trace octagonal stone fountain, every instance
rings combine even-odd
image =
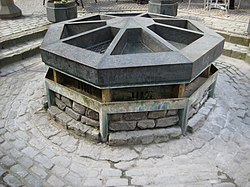
[[[186,133],[188,119],[196,113],[207,98],[213,95],[217,74],[217,70],[212,64],[222,53],[225,39],[200,23],[193,21],[155,14],[143,13],[92,15],[55,24],[50,27],[44,39],[41,49],[42,59],[49,68],[45,79],[47,90],[49,109],[53,117],[62,122],[68,129],[72,129],[80,135],[93,137],[104,142],[108,141],[111,145],[141,143],[162,142]]]

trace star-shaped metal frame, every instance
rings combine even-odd
[[[194,79],[216,59],[222,54],[224,45],[224,38],[197,21],[182,19],[174,17],[149,13],[138,13],[122,14],[114,14],[92,15],[87,17],[79,18],[51,25],[45,37],[41,47],[42,60],[49,66],[90,84],[98,88],[114,88],[163,85],[189,83]]]

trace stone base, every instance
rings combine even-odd
[[[148,12],[150,13],[165,14],[163,15],[177,16],[178,3],[176,2],[170,2],[160,1],[150,0],[148,6]]]
[[[8,6],[6,5],[2,5],[0,9],[0,18],[3,19],[9,19],[17,17],[22,16],[22,12],[21,11],[17,6],[13,4],[13,5]]]

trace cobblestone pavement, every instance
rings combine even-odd
[[[46,15],[42,14],[32,14],[28,15],[25,15],[19,18],[11,20],[7,19],[8,20],[1,20],[0,18],[0,41],[2,41],[5,37],[22,32],[44,26],[48,25],[49,23],[47,20]]]
[[[51,119],[43,108],[45,96],[44,79],[46,68],[38,55],[32,58],[1,69],[0,82],[0,185],[21,186],[105,186],[165,186],[184,187],[203,186],[228,187],[233,186],[250,187],[250,181],[250,95],[250,65],[241,61],[222,56],[215,64],[220,70],[216,88],[215,96],[217,103],[215,108],[202,128],[194,133],[166,143],[154,144],[144,146],[140,145],[125,147],[110,147],[104,144],[95,144],[84,139],[71,135]]]

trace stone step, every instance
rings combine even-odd
[[[216,30],[215,30],[218,34],[222,35],[225,39],[225,41],[230,43],[244,46],[249,47],[250,47],[250,37],[248,36],[243,35],[239,35],[235,34],[222,31]]]
[[[225,42],[223,54],[224,55],[229,57],[243,60],[249,63],[250,63],[250,52],[249,47],[243,46],[244,45],[235,44],[227,42]]]
[[[11,63],[16,62],[35,55],[39,53],[40,49],[39,48],[42,42],[43,38],[47,31],[49,25],[45,25],[47,26],[38,27],[34,29],[30,29],[19,33],[17,33],[3,37],[0,38],[0,47],[1,51],[0,56],[0,67],[4,66]]]
[[[48,27],[49,26],[42,26],[37,28],[28,30],[23,32],[13,34],[5,37],[1,37],[0,40],[0,49],[6,49],[20,44],[29,41],[39,38],[43,38],[47,31]]]
[[[1,50],[0,59],[0,67],[1,67],[8,64],[33,56],[39,53],[40,51],[40,49],[39,48],[43,40],[43,38],[39,38],[32,40],[21,43],[20,43],[17,45],[6,48]]]
[[[108,141],[109,145],[117,146],[124,145],[144,144],[157,143],[170,141],[168,140],[173,139],[179,138],[182,134],[181,129],[179,126],[173,126],[171,127],[155,129],[151,129],[134,131],[131,131],[111,132],[109,135],[109,139]]]

